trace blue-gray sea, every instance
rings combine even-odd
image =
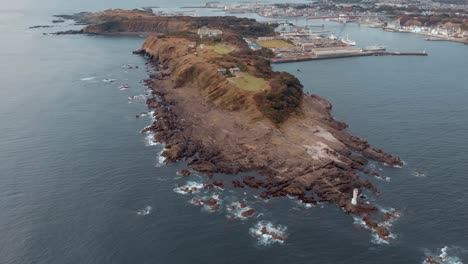
[[[0,8],[0,264],[128,263],[192,264],[230,263],[422,263],[426,255],[439,255],[444,247],[447,253],[446,263],[468,263],[468,45],[447,42],[425,42],[422,35],[394,33],[351,24],[342,29],[361,45],[384,44],[389,50],[408,51],[428,51],[428,57],[366,57],[306,62],[278,65],[274,69],[289,71],[300,79],[308,92],[322,95],[334,104],[334,117],[349,124],[351,132],[368,140],[372,144],[400,156],[407,164],[401,169],[374,165],[388,180],[371,179],[382,193],[377,196],[370,196],[369,200],[384,210],[394,208],[401,211],[401,217],[392,223],[391,231],[396,238],[388,244],[380,243],[354,219],[335,206],[323,205],[307,208],[288,198],[276,199],[267,203],[253,199],[252,191],[227,189],[217,192],[223,203],[223,209],[213,213],[189,203],[192,195],[182,195],[174,191],[175,186],[190,181],[200,183],[208,181],[203,175],[180,178],[175,172],[185,164],[161,165],[158,156],[163,147],[150,143],[140,131],[152,121],[147,117],[136,119],[135,115],[147,109],[142,101],[127,98],[147,92],[141,81],[147,77],[144,58],[130,54],[145,41],[140,37],[111,37],[78,35],[54,36],[41,34],[77,27],[69,21],[49,29],[27,29],[35,25],[51,25],[52,15],[121,7],[128,8],[157,5],[164,8],[198,4],[198,1],[50,0],[1,0]],[[251,230],[259,220],[286,227],[287,239],[284,243],[263,243],[251,235]],[[243,220],[231,219],[225,206],[244,199],[258,212],[258,218]],[[341,31],[342,25],[326,22],[326,29]],[[129,90],[118,89],[123,84],[129,84]],[[227,179],[235,176],[215,176]],[[202,9],[199,14],[211,13]]]

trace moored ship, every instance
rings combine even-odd
[[[356,42],[352,40],[349,39],[349,34],[345,37],[347,38],[341,38],[340,41],[345,44],[347,45],[354,46],[356,45]]]
[[[364,48],[363,47],[363,51],[385,51],[386,49],[386,47],[384,46],[374,45],[370,45],[372,46],[368,46]]]

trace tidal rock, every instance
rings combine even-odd
[[[386,240],[390,240],[392,238],[388,237],[390,236],[390,233],[386,227],[382,226],[378,226],[375,230],[378,236],[382,239]]]
[[[187,176],[191,175],[191,172],[190,171],[186,169],[181,169],[183,170],[180,170],[176,173],[179,175],[183,176]]]
[[[235,188],[244,188],[245,186],[241,181],[237,180],[233,180],[232,182],[232,186]]]
[[[312,197],[302,197],[299,199],[301,199],[303,203],[312,204],[317,204],[317,201]]]
[[[211,162],[207,161],[200,161],[194,164],[190,164],[193,170],[203,173],[213,173],[215,172],[215,168],[213,164]]]
[[[305,189],[303,187],[297,186],[289,186],[284,189],[284,191],[288,194],[294,196],[300,196],[305,194]]]
[[[224,189],[224,182],[221,180],[216,180],[218,181],[213,181],[212,184],[217,187],[223,189]]]
[[[374,229],[378,227],[378,224],[374,221],[368,216],[367,216],[362,219],[365,224],[371,229]]]
[[[148,98],[146,101],[146,103],[148,107],[149,108],[153,108],[153,109],[158,107],[159,104],[157,100],[155,99],[157,98]]]
[[[248,186],[252,188],[258,189],[258,188],[263,186],[264,182],[259,180],[256,180],[255,177],[251,176],[247,176],[243,178],[243,183]]]
[[[241,213],[241,216],[244,218],[253,217],[251,216],[255,215],[256,211],[254,209],[251,209],[247,210]]]
[[[208,198],[210,199],[203,200],[203,203],[209,206],[212,206],[217,204],[218,202],[217,200],[213,198]]]
[[[141,49],[131,52],[136,55],[144,55],[146,53],[144,49]]]
[[[423,263],[424,264],[441,264],[442,262],[437,261],[439,260],[434,259],[434,257],[430,256],[428,257],[427,257]]]
[[[365,158],[361,156],[351,155],[353,156],[348,157],[352,160],[362,165],[364,165],[368,164],[368,160]]]

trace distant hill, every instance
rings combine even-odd
[[[433,0],[440,3],[451,4],[468,4],[468,0]]]

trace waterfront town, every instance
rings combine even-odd
[[[350,40],[348,36],[339,38],[328,31],[321,31],[315,32],[306,27],[297,26],[286,24],[274,24],[276,35],[272,36],[263,36],[256,38],[243,38],[251,50],[257,50],[266,49],[272,52],[274,58],[270,58],[271,63],[282,63],[311,60],[318,60],[340,58],[364,56],[426,56],[427,52],[388,52],[384,46],[370,46],[362,48],[357,47],[355,41]],[[216,40],[214,45],[207,46],[202,48],[208,48],[222,54],[227,54],[235,49],[221,42],[223,32],[219,30],[203,27],[198,30],[198,34],[201,39],[210,38]],[[232,68],[229,72],[235,72],[237,68]]]
[[[273,4],[256,1],[231,4],[223,4],[219,2],[207,2],[199,6],[191,6],[185,8],[214,8],[234,15],[242,13],[253,13],[265,18],[274,20],[282,24],[281,29],[282,36],[297,43],[297,37],[306,35],[314,37],[311,32],[318,32],[323,25],[320,21],[328,20],[343,23],[356,23],[362,26],[367,26],[393,32],[415,33],[425,35],[425,41],[453,41],[468,44],[468,3],[464,0],[440,2],[429,0],[410,1],[402,0],[374,1],[335,1],[321,0],[319,1],[308,1],[304,3],[297,3]],[[291,26],[300,19],[306,21],[303,29]],[[343,38],[340,44],[353,44],[352,40]],[[333,41],[336,36],[329,34],[329,39]],[[306,46],[310,44],[308,40]]]

